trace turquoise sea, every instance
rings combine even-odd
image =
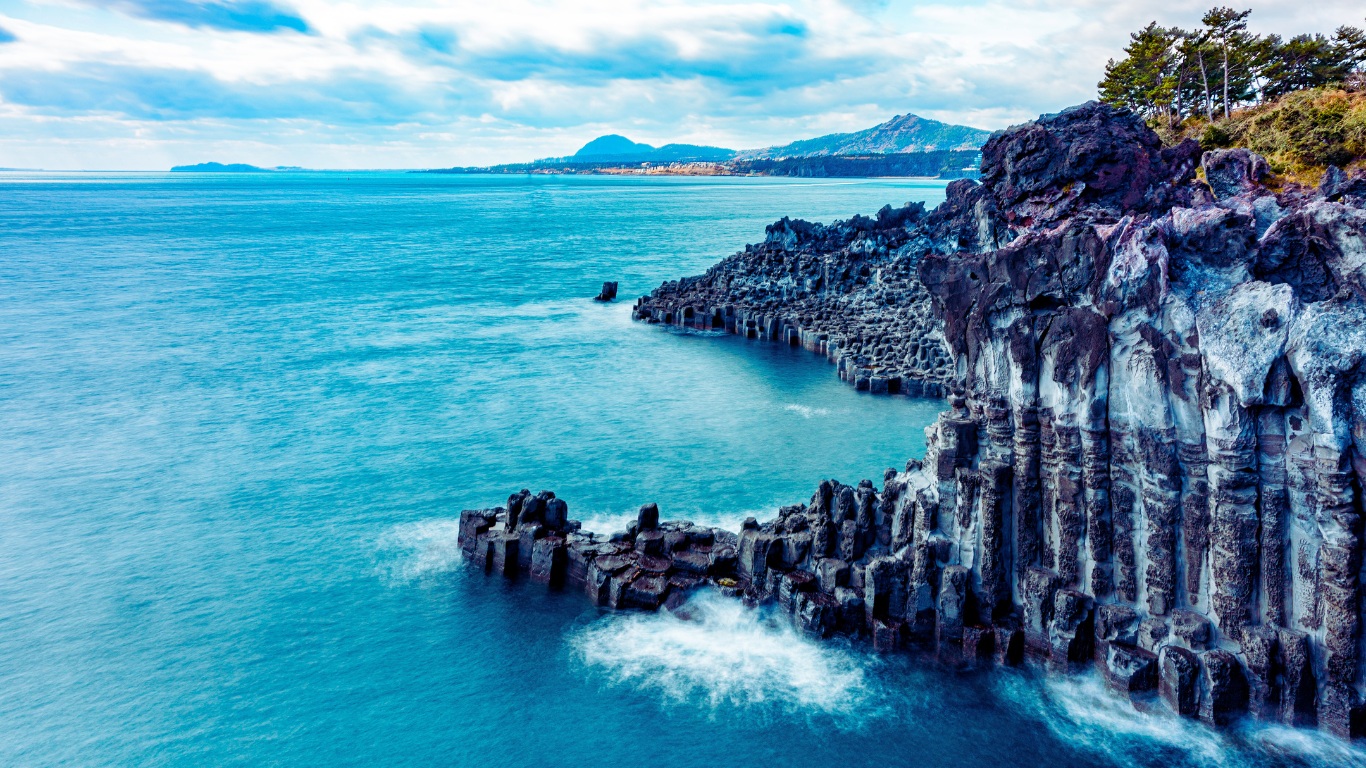
[[[629,303],[663,280],[697,272],[763,235],[763,225],[785,215],[828,221],[910,200],[941,201],[944,184],[932,181],[463,176],[370,173],[208,175],[0,173],[0,766],[975,766],[1366,765],[1363,753],[1298,730],[1247,727],[1224,733],[1128,709],[1090,679],[1040,681],[1024,673],[961,675],[797,635],[783,619],[701,594],[688,616],[604,613],[575,593],[555,593],[464,569],[455,542],[459,510],[498,504],[517,488],[554,489],[590,528],[612,529],[642,502],[658,501],[665,517],[728,524],[806,499],[824,476],[853,483],[920,455],[939,402],[855,394],[818,357],[786,347],[631,323]],[[622,300],[607,306],[590,301],[604,280],[620,280]]]

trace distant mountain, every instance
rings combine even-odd
[[[949,179],[971,174],[980,160],[979,151],[992,132],[972,127],[952,125],[906,113],[864,131],[829,135],[761,149],[737,151],[719,147],[671,143],[658,147],[633,141],[621,135],[609,134],[593,139],[571,156],[546,158],[532,162],[482,167],[462,167],[428,170],[433,173],[617,173],[646,172],[639,167],[651,164],[653,173],[790,175],[801,176],[864,176],[931,175]],[[669,169],[669,163],[708,163],[719,167],[693,166]]]
[[[634,155],[650,153],[655,151],[655,147],[647,144],[634,142],[623,136],[615,134],[608,134],[594,139],[586,144],[571,157],[582,159]]]
[[[734,150],[717,147],[682,144],[668,144],[660,147],[634,142],[623,136],[612,134],[599,137],[589,142],[572,156],[562,159],[571,162],[620,162],[625,163],[666,162],[725,162],[737,154]]]
[[[909,114],[897,116],[888,121],[866,130],[852,133],[838,133],[779,146],[739,152],[736,159],[764,159],[837,155],[859,155],[979,149],[991,135],[990,131],[965,126],[948,124]]]
[[[226,164],[215,162],[200,163],[200,164],[176,166],[171,168],[171,172],[237,173],[258,172],[269,172],[274,169],[269,169],[240,163]]]

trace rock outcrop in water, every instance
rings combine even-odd
[[[615,300],[618,290],[618,283],[615,281],[605,281],[599,294],[593,298],[600,302],[609,302]]]
[[[930,428],[928,453],[875,484],[823,482],[808,503],[785,507],[766,524],[750,520],[738,534],[659,520],[650,506],[631,529],[606,539],[579,531],[554,495],[517,494],[504,509],[462,513],[461,546],[477,561],[586,589],[601,605],[654,608],[704,580],[751,600],[779,602],[810,632],[866,635],[878,649],[923,648],[958,664],[1038,662],[1058,672],[1096,666],[1116,691],[1218,724],[1242,714],[1318,728],[1340,737],[1361,735],[1366,717],[1366,638],[1362,631],[1363,486],[1366,482],[1366,177],[1329,173],[1320,189],[1273,188],[1264,161],[1242,149],[1201,154],[1193,143],[1166,149],[1135,115],[1090,103],[995,135],[983,150],[983,181],[951,183],[946,203],[930,213],[914,205],[825,227],[784,220],[769,228],[768,238],[698,277],[667,284],[637,305],[636,317],[786,340],[822,351],[862,388],[894,390],[915,381],[948,392],[948,408]]]
[[[632,313],[638,319],[700,329],[712,329],[800,346],[829,358],[841,378],[857,388],[873,392],[942,395],[952,376],[952,362],[927,291],[915,271],[923,254],[931,245],[929,224],[940,219],[926,214],[923,204],[915,203],[896,209],[885,207],[874,218],[859,216],[827,226],[786,218],[768,227],[765,240],[719,263],[703,275],[671,282],[638,301]],[[956,183],[950,189],[970,189],[971,182]]]
[[[506,507],[462,511],[458,537],[465,557],[487,570],[514,577],[523,574],[551,586],[581,589],[599,606],[655,610],[672,598],[680,601],[690,590],[708,580],[739,595],[739,582],[734,579],[738,538],[734,533],[684,522],[661,522],[657,505],[642,505],[637,520],[626,531],[607,536],[581,531],[579,522],[567,519],[567,505],[548,490],[534,495],[525,489],[510,496]]]

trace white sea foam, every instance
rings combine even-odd
[[[1288,763],[1316,768],[1366,768],[1366,751],[1336,738],[1330,738],[1313,730],[1275,725],[1246,723],[1237,733],[1250,749],[1268,762]]]
[[[663,326],[667,332],[677,335],[707,337],[723,337],[728,335],[728,331],[715,329],[701,329],[692,327],[672,325],[667,325]]]
[[[1050,729],[1056,736],[1077,746],[1103,754],[1119,765],[1141,765],[1140,757],[1151,758],[1151,749],[1164,747],[1184,756],[1186,764],[1202,766],[1225,766],[1230,745],[1221,733],[1198,723],[1161,712],[1147,713],[1138,711],[1126,700],[1108,690],[1098,674],[1078,678],[1049,676],[1042,684],[1042,712]]]
[[[612,614],[579,630],[570,640],[576,658],[610,685],[657,692],[669,703],[705,702],[715,713],[737,707],[777,707],[789,712],[850,716],[870,697],[866,657],[839,646],[806,637],[791,625],[790,619],[703,591],[675,612],[651,614]]]
[[[463,558],[458,542],[459,521],[454,519],[437,519],[393,526],[381,536],[378,543],[379,567],[384,576],[396,582],[410,582],[432,577],[455,570]]]
[[[582,514],[576,513],[571,509],[570,517],[580,521],[582,531],[602,535],[610,535],[617,532],[625,531],[629,524],[636,520],[638,512],[634,510],[628,511],[590,511]]]
[[[1219,730],[1165,711],[1138,712],[1128,701],[1107,690],[1098,675],[1077,678],[1051,677],[1037,683],[1014,677],[1006,686],[1006,694],[1026,707],[1033,701],[1051,732],[1072,745],[1104,756],[1117,765],[1130,766],[1149,765],[1166,753],[1166,761],[1185,765],[1233,768],[1244,766],[1289,765],[1311,768],[1366,768],[1366,751],[1311,730],[1291,728],[1245,720],[1232,730]]]
[[[806,419],[828,416],[830,412],[829,409],[821,407],[815,407],[799,404],[785,404],[784,410],[795,413]]]

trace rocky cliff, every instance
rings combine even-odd
[[[838,376],[859,389],[878,393],[943,394],[952,378],[952,360],[929,294],[916,271],[923,256],[934,244],[928,224],[944,217],[927,214],[922,203],[912,203],[898,209],[886,206],[873,217],[857,216],[828,226],[785,218],[766,228],[766,239],[717,264],[702,275],[670,282],[638,301],[632,313],[636,319],[700,329],[724,330],[751,338],[780,341],[821,354],[837,365]],[[963,191],[973,186],[967,182],[949,188]]]
[[[581,532],[553,494],[515,494],[505,508],[462,513],[461,544],[475,562],[584,589],[602,605],[654,608],[706,580],[753,601],[776,601],[812,632],[865,635],[880,649],[923,648],[954,664],[1038,662],[1058,672],[1096,666],[1117,692],[1220,724],[1244,712],[1349,737],[1362,732],[1366,670],[1362,621],[1362,491],[1366,478],[1366,178],[1329,173],[1320,189],[1274,188],[1261,159],[1240,149],[1202,154],[1193,143],[1165,149],[1136,116],[1090,103],[993,136],[983,150],[983,181],[951,183],[947,201],[931,213],[913,205],[824,227],[785,220],[769,228],[767,239],[697,277],[667,284],[637,305],[640,319],[720,328],[804,345],[829,356],[859,388],[946,391],[949,407],[928,430],[929,452],[875,484],[823,482],[811,499],[733,533],[660,520],[650,504],[630,529],[607,538]]]

